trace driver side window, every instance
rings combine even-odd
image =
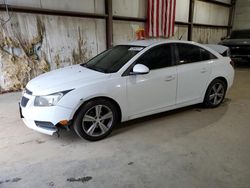
[[[146,66],[151,70],[153,70],[167,67],[172,66],[172,62],[173,62],[172,56],[171,45],[167,44],[162,45],[158,46],[157,46],[150,49],[138,59],[136,64],[142,64]]]

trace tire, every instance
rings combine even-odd
[[[114,127],[118,124],[119,120],[119,115],[116,107],[111,101],[103,99],[95,99],[97,100],[92,100],[83,105],[79,112],[77,114],[74,120],[73,124],[73,128],[79,137],[83,138],[90,141],[97,141],[103,139],[109,135],[112,131]]]
[[[208,87],[208,88],[205,95],[204,102],[203,101],[204,106],[210,108],[214,108],[220,105],[223,101],[225,97],[226,91],[227,90],[226,83],[223,81],[219,79],[216,79],[212,81]]]

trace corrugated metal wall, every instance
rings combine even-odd
[[[29,14],[25,13],[11,13],[11,18],[4,26],[0,26],[0,91],[7,90],[17,90],[23,88],[28,80],[44,72],[76,63],[83,62],[106,49],[106,28],[104,19],[92,19],[42,15]],[[48,9],[72,11],[105,14],[104,0],[7,0],[6,2],[11,5],[24,6]],[[195,0],[194,15],[194,22],[199,23],[224,25],[228,25],[229,9],[218,5],[212,5],[208,3]],[[113,15],[142,18],[146,18],[146,0],[113,0]],[[137,22],[119,21],[113,20],[113,42],[116,44],[126,41],[135,39],[135,31],[140,27],[144,27],[145,23]],[[200,27],[194,27],[193,34],[193,40],[202,43],[215,43],[219,41],[221,37],[226,35],[226,29],[216,29]],[[189,10],[189,0],[177,0],[176,21],[184,22],[188,22]],[[176,25],[175,30],[175,39],[179,39],[182,35],[182,40],[187,40],[188,26]],[[1,12],[0,17],[7,20],[8,16],[5,12]],[[229,0],[220,0],[230,4]]]
[[[235,17],[234,22],[233,29],[250,29],[250,16],[249,18],[250,12],[250,0],[237,0],[236,2]]]
[[[223,6],[212,4],[205,2],[197,1],[195,2],[194,11],[194,23],[198,23],[216,25],[222,25],[226,26],[228,25],[229,15],[229,8]],[[220,41],[221,37],[223,37],[227,35],[227,29],[215,28],[199,27],[195,26],[193,30],[193,40],[200,43],[217,43]],[[223,1],[226,2],[228,1]]]
[[[122,16],[133,17],[142,18],[146,18],[146,0],[113,0],[113,15]],[[144,27],[144,23],[133,22],[121,21],[114,21],[113,28],[113,41],[115,45],[129,40],[134,40],[135,38],[135,32],[138,28],[143,27]]]
[[[63,10],[80,12],[97,13],[104,13],[104,0],[4,0],[8,3],[6,4],[12,5],[23,6],[40,8],[58,10]],[[2,0],[1,0],[2,2],[4,1]]]
[[[106,49],[106,37],[105,20],[101,19],[93,19],[69,17],[38,15],[23,13],[11,13],[11,20],[4,25],[0,27],[0,90],[17,90],[23,88],[27,82],[27,81],[40,74],[47,71],[62,67],[87,61],[90,58]],[[69,1],[55,0],[51,1],[47,0],[8,0],[9,4],[24,6],[30,6],[34,7],[86,12],[93,13],[104,13],[104,1],[98,0],[73,0]],[[3,19],[8,19],[6,13],[1,12],[0,16]]]

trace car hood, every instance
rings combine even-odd
[[[250,39],[226,39],[222,41],[218,44],[225,45],[231,45],[229,46],[234,45],[232,46],[239,45],[250,45]]]
[[[46,73],[43,74],[33,79],[27,84],[26,88],[31,91],[34,95],[44,95],[53,93],[77,88],[91,83],[91,82],[95,82],[101,79],[107,79],[109,76],[109,74],[106,74],[89,69],[79,65],[73,65],[75,66],[71,66],[59,69]]]

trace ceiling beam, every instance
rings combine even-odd
[[[208,3],[222,6],[227,7],[231,7],[234,5],[226,3],[214,0],[197,0],[200,1]]]

